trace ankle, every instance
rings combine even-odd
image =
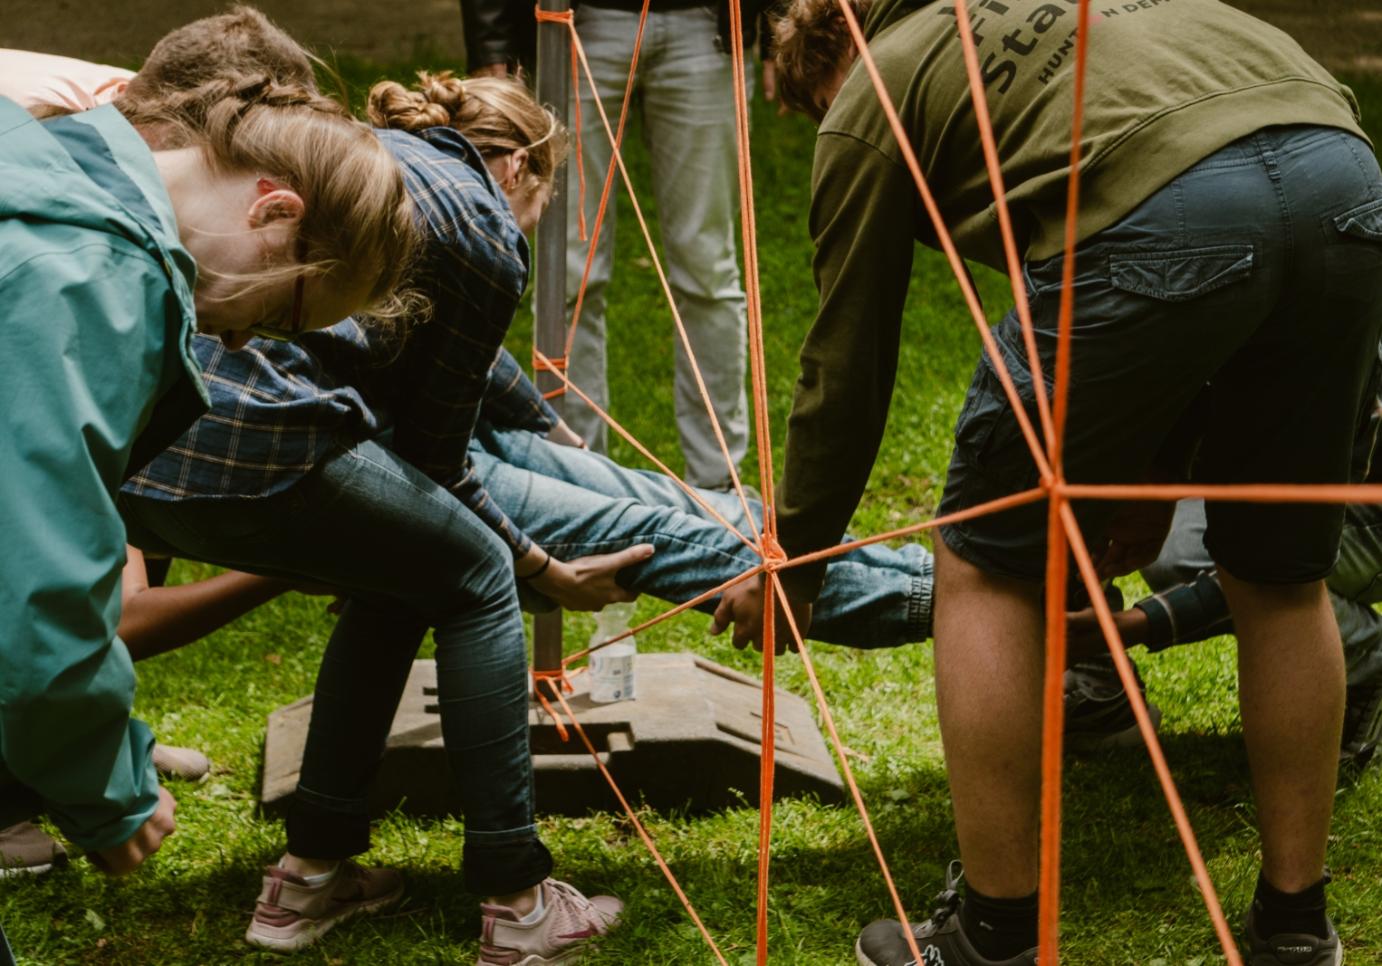
[[[1260,873],[1253,900],[1257,931],[1264,937],[1287,933],[1307,934],[1323,938],[1328,935],[1329,927],[1326,912],[1325,886],[1329,879],[1328,874],[1302,889],[1287,892],[1277,888]]]
[[[521,917],[527,917],[538,909],[541,899],[541,885],[540,883],[523,890],[500,896],[495,896],[485,899],[488,904],[510,908]]]
[[[290,853],[284,853],[278,864],[280,868],[295,875],[308,879],[332,874],[339,866],[341,861],[337,859],[318,859],[298,857]]]
[[[960,913],[964,931],[970,942],[981,956],[991,960],[1004,960],[1019,955],[1037,944],[1038,897],[1036,893],[1014,898],[989,897],[966,884],[964,901]]]

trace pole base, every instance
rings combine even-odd
[[[761,685],[756,679],[685,652],[636,655],[636,700],[597,705],[588,695],[589,674],[576,675],[567,701],[630,804],[696,812],[740,805],[757,806],[761,744]],[[459,797],[447,763],[436,705],[436,674],[434,661],[417,661],[409,678],[370,796],[370,811],[377,816],[396,808],[415,816],[439,816],[459,813]],[[563,742],[551,717],[534,701],[529,713],[537,805],[543,813],[573,815],[620,808],[610,788],[577,735]],[[812,795],[825,804],[842,804],[846,799],[838,772],[805,700],[779,688],[776,693],[774,798]],[[284,807],[296,788],[312,705],[311,696],[277,710],[269,717],[261,803],[267,811]]]

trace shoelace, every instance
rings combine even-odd
[[[558,894],[564,898],[579,914],[592,916],[592,924],[597,924],[601,917],[597,915],[593,903],[578,890],[566,883],[559,880],[549,879],[546,884],[550,892]]]
[[[948,864],[945,888],[935,898],[936,905],[931,914],[930,921],[933,931],[939,931],[944,924],[959,911],[961,900],[959,887],[963,880],[963,864],[958,860],[953,860]]]

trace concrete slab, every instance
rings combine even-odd
[[[605,704],[590,701],[587,675],[577,675],[568,702],[629,801],[663,809],[709,810],[746,803],[757,806],[761,724],[761,686],[757,680],[689,653],[637,655],[637,700]],[[407,814],[435,816],[458,812],[457,789],[447,766],[435,702],[436,676],[434,661],[417,661],[410,676],[370,798],[371,811],[378,815],[398,806]],[[593,810],[617,810],[617,801],[577,736],[563,744],[551,719],[535,702],[529,712],[538,809],[546,813],[577,815]],[[811,795],[828,804],[841,804],[846,797],[832,758],[804,699],[777,688],[775,798]],[[269,810],[283,807],[295,789],[311,710],[310,696],[274,712],[268,721],[262,803]]]

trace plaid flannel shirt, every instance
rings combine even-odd
[[[392,450],[449,489],[521,555],[532,543],[489,498],[466,456],[482,401],[491,421],[542,432],[556,424],[555,416],[501,345],[527,282],[528,246],[476,149],[453,129],[433,128],[416,135],[387,130],[376,132],[398,160],[428,239],[414,282],[432,299],[431,319],[413,328],[401,350],[385,333],[350,320],[287,344],[256,340],[240,352],[227,352],[219,341],[200,336],[195,342],[212,400],[212,411],[131,480],[125,491],[151,498],[172,500],[259,497],[285,490],[309,471],[335,441],[359,441],[393,428]]]

